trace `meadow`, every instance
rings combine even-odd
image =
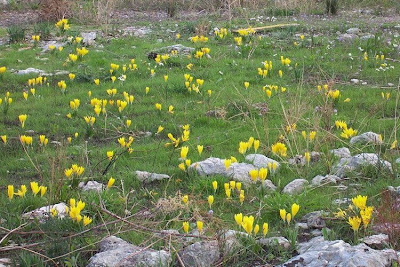
[[[400,219],[400,209],[387,199],[387,186],[400,186],[398,177],[399,139],[399,31],[395,24],[386,24],[371,37],[339,41],[337,31],[346,32],[348,25],[312,25],[281,20],[270,24],[292,24],[270,29],[253,30],[266,22],[236,20],[230,25],[225,21],[192,23],[165,21],[144,36],[122,36],[121,28],[103,35],[99,32],[94,43],[86,45],[80,34],[88,29],[71,21],[63,20],[51,25],[49,38],[61,44],[43,49],[47,41],[39,32],[30,34],[28,40],[0,46],[0,188],[1,254],[20,266],[85,266],[98,249],[98,243],[106,236],[115,235],[137,246],[169,250],[174,259],[184,243],[175,237],[161,238],[156,234],[163,230],[174,229],[196,240],[215,239],[222,230],[232,229],[247,233],[237,251],[219,259],[218,266],[253,266],[257,264],[280,264],[296,255],[296,244],[304,239],[295,224],[309,212],[326,210],[324,238],[340,239],[354,245],[361,242],[357,239],[375,232],[372,226]],[[351,154],[374,153],[392,165],[391,172],[372,164],[347,173],[336,183],[311,184],[314,176],[331,174],[339,160],[329,150],[348,147]],[[244,177],[234,178],[232,167],[235,163],[253,163],[245,157],[257,153],[279,162],[249,171]],[[210,157],[220,158],[227,172],[205,176],[199,174],[197,163]],[[255,241],[263,237],[284,236],[291,242],[288,249],[265,247]],[[21,215],[41,207],[65,202],[66,211],[49,206],[45,218],[29,218]],[[311,183],[297,194],[282,193],[286,185],[298,177]],[[149,182],[140,180],[136,171],[167,174],[168,178]],[[379,138],[373,142],[350,143],[351,138],[366,132],[375,132]],[[78,184],[96,180],[104,186],[100,190],[83,191]],[[390,247],[399,250],[398,231],[390,236]],[[44,72],[21,75],[17,71],[35,67]],[[277,187],[273,191],[264,186],[266,179]],[[348,198],[350,203],[333,204],[335,200]],[[167,48],[180,43],[188,49]],[[297,156],[302,164],[293,164],[291,160]],[[315,160],[312,152],[320,152]]]

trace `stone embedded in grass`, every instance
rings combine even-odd
[[[58,218],[63,219],[68,214],[64,211],[66,211],[67,205],[63,202],[56,204],[42,207],[29,212],[23,214],[22,217],[26,219],[38,219],[43,224],[46,220],[50,218],[51,211],[53,208],[57,210],[57,214]]]
[[[50,46],[54,46],[57,51],[59,47],[63,47],[68,44],[65,42],[49,41],[44,41],[42,44],[41,49],[42,47],[42,53],[46,52],[50,50],[49,47]]]
[[[135,174],[138,179],[139,180],[144,183],[150,183],[155,181],[159,181],[165,179],[170,179],[170,176],[166,174],[162,174],[152,173],[144,171],[135,171]]]
[[[150,53],[162,54],[160,53],[170,53],[173,51],[177,51],[178,53],[178,55],[187,55],[192,54],[195,50],[195,48],[183,46],[182,44],[177,44],[173,45],[160,48]]]
[[[86,267],[97,267],[106,266],[110,267],[117,266],[123,267],[134,266],[146,266],[150,267],[169,266],[172,260],[170,253],[164,250],[154,250],[149,248],[139,247],[131,244],[115,236],[109,236],[101,241],[99,252],[90,258],[89,263]]]
[[[151,33],[153,31],[149,28],[145,27],[137,27],[129,26],[131,27],[127,27],[122,30],[122,35],[125,36],[131,36],[140,37],[140,38],[145,36]]]
[[[97,33],[95,32],[81,32],[81,35],[83,39],[82,42],[85,45],[90,46],[94,44],[97,37]]]
[[[17,70],[15,73],[15,74],[20,75],[26,75],[31,74],[44,75],[45,73],[45,71],[39,69],[33,68],[29,67],[31,68],[29,68],[22,70]]]
[[[370,247],[376,249],[383,249],[384,247],[388,247],[389,243],[389,236],[386,234],[376,234],[378,235],[373,235],[362,238],[362,242],[363,242]]]
[[[273,164],[274,163],[276,164],[277,168],[277,170],[280,166],[279,162],[276,161],[261,154],[250,154],[248,155],[244,158],[255,166],[255,167],[260,168],[267,168],[269,163]]]
[[[321,217],[326,216],[330,215],[324,211],[320,210],[322,211],[317,211],[311,212],[305,215],[301,218],[301,222],[306,222],[309,229],[321,229],[325,227],[326,227],[326,225],[325,220]]]
[[[380,159],[378,155],[373,153],[362,153],[349,158],[342,158],[336,166],[332,170],[331,174],[337,175],[341,178],[345,177],[347,173],[355,171],[363,166],[367,166],[369,165],[374,166],[377,168],[381,168],[386,171],[392,172],[392,167],[390,162]]]
[[[269,247],[278,247],[282,248],[286,250],[290,248],[291,246],[290,242],[284,237],[279,236],[277,237],[262,238],[258,240],[257,239],[257,243]]]
[[[247,233],[233,230],[224,230],[219,233],[219,237],[218,240],[220,240],[220,244],[222,244],[221,250],[224,256],[231,255],[231,254],[236,252],[241,249],[240,238],[248,238],[249,235]]]
[[[186,247],[181,251],[179,253],[181,259],[185,266],[202,267],[210,267],[215,265],[220,256],[219,246],[217,239],[212,241],[205,241],[197,242]]]
[[[332,266],[367,266],[371,267],[392,266],[391,263],[397,260],[397,256],[395,251],[391,249],[382,250],[382,251],[373,249],[364,244],[360,244],[356,246],[352,246],[342,240],[328,241],[321,236],[320,237],[316,237],[305,243],[300,243],[297,250],[299,254],[288,261],[278,266],[305,266],[309,267]]]
[[[297,155],[290,159],[288,159],[288,163],[292,165],[295,165],[304,166],[307,164],[306,159],[304,155]],[[318,162],[319,161],[321,157],[321,153],[313,151],[310,154],[310,163]]]
[[[339,158],[347,158],[351,157],[351,155],[350,150],[346,147],[341,147],[343,148],[339,148],[331,150],[330,149],[330,153],[331,153],[335,156]]]
[[[348,28],[350,29],[346,30],[346,33],[349,34],[359,34],[361,32],[359,28]]]
[[[357,35],[353,34],[352,34],[344,33],[346,34],[341,34],[338,36],[338,40],[341,42],[351,42],[357,38]]]
[[[293,195],[294,194],[298,194],[304,191],[306,186],[310,183],[307,180],[303,179],[295,179],[284,187],[282,191],[282,193]]]
[[[100,192],[104,189],[104,185],[96,181],[88,181],[87,183],[81,182],[79,183],[78,187],[82,189],[82,191],[93,191]]]
[[[378,145],[382,144],[383,142],[380,136],[380,135],[377,134],[373,132],[366,132],[360,135],[356,136],[355,136],[350,139],[350,144],[366,144],[370,143]]]
[[[262,183],[263,188],[267,190],[268,191],[276,191],[277,187],[273,184],[271,180],[267,179]]]
[[[335,175],[328,175],[330,174],[323,176],[322,175],[318,175],[313,178],[311,183],[313,184],[311,185],[318,185],[332,183],[336,183],[341,180],[341,178]]]

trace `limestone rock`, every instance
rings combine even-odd
[[[352,137],[350,140],[350,144],[366,144],[370,143],[374,144],[379,145],[383,143],[381,138],[380,135],[377,134],[373,132],[367,132],[360,135]]]
[[[273,184],[271,180],[267,179],[263,182],[262,187],[263,185],[264,189],[266,189],[268,191],[276,191],[277,187]]]
[[[97,33],[95,32],[82,32],[81,35],[83,39],[82,42],[85,45],[90,46],[94,44],[97,37]]]
[[[135,173],[137,178],[142,182],[145,183],[149,183],[155,181],[159,181],[165,179],[170,179],[170,176],[166,174],[162,174],[152,173],[144,171],[136,171]]]
[[[181,45],[183,44],[177,44],[169,46],[160,48],[154,51],[154,53],[170,53],[173,51],[177,51],[179,56],[180,53],[181,54],[185,55],[192,54],[195,50],[196,49],[192,47],[188,47]]]
[[[246,238],[248,237],[248,234],[246,233],[233,230],[227,230],[225,231],[224,231],[219,234],[219,240],[221,245],[222,243],[222,249],[221,247],[224,256],[231,254],[240,249],[241,245],[239,240],[241,237]]]
[[[322,175],[318,175],[312,179],[312,185],[318,185],[330,183],[336,183],[341,180],[341,178],[335,175],[328,175],[330,174],[323,176]]]
[[[288,163],[292,165],[296,165],[305,166],[307,162],[306,163],[306,159],[304,155],[297,155],[292,158],[288,160]],[[310,153],[310,161],[311,163],[319,161],[321,157],[321,154],[318,152],[313,151],[313,152]]]
[[[248,184],[253,182],[250,177],[249,172],[254,169],[256,169],[255,165],[244,163],[237,163],[237,162],[231,164],[227,171],[227,176],[232,178],[233,180]]]
[[[23,69],[25,70],[20,70],[16,71],[16,74],[19,75],[25,75],[30,74],[34,73],[32,74],[42,75],[46,72],[44,71],[39,69],[33,68],[29,67],[31,68]]]
[[[194,163],[188,168],[193,169],[195,169],[200,176],[221,175],[227,176],[226,175],[226,170],[223,159],[211,157],[207,159],[196,163]]]
[[[301,221],[307,223],[308,228],[315,229],[321,229],[327,226],[323,218],[322,217],[328,214],[325,213],[327,212],[321,211],[315,211],[307,214],[302,217]]]
[[[349,34],[345,33],[346,34],[341,34],[338,36],[338,40],[341,42],[351,42],[357,38],[357,35],[353,34]]]
[[[215,241],[207,241],[197,242],[184,248],[183,250],[179,252],[180,257],[182,260],[185,266],[191,267],[208,267],[215,266],[214,263],[219,259],[220,255],[218,241],[214,240]]]
[[[335,156],[339,158],[347,158],[351,157],[351,155],[350,150],[346,147],[341,147],[343,148],[334,149],[329,151]]]
[[[103,190],[104,186],[104,185],[96,181],[89,181],[85,184],[84,182],[80,182],[78,186],[78,187],[82,189],[82,191],[94,191],[101,192]]]
[[[289,241],[284,237],[278,236],[280,237],[276,237],[262,238],[257,241],[260,244],[269,247],[273,247],[278,246],[285,249],[289,249],[291,245]]]
[[[250,154],[248,155],[244,158],[255,166],[255,167],[260,168],[267,168],[269,163],[273,164],[274,163],[276,164],[277,168],[278,169],[280,165],[277,161],[267,157],[261,154]]]
[[[52,41],[44,41],[42,45],[41,44],[42,52],[43,53],[49,51],[49,46],[53,45],[54,47],[55,45],[55,49],[58,49],[59,47],[63,47],[68,43],[55,41],[54,40]]]
[[[63,218],[67,215],[65,211],[66,211],[67,205],[62,202],[57,204],[42,207],[29,212],[23,214],[22,217],[26,219],[37,219],[41,222],[45,222],[51,215],[51,209],[55,208],[57,210],[57,214],[58,218],[62,219]]]
[[[378,235],[373,235],[365,237],[362,240],[365,244],[372,248],[377,249],[383,249],[383,248],[388,246],[389,242],[389,236],[386,234],[376,234]]]
[[[146,266],[150,267],[167,266],[171,263],[171,256],[169,252],[162,250],[157,251],[152,249],[139,247],[131,244],[115,236],[111,236],[104,239],[100,242],[100,248],[99,252],[90,258],[89,263],[86,267],[112,267],[117,266],[121,267],[136,266]]]
[[[307,180],[303,179],[295,179],[284,187],[282,191],[284,193],[292,195],[294,194],[298,194],[304,191],[306,186],[310,183]]]
[[[383,251],[373,249],[364,244],[353,246],[341,240],[329,241],[325,241],[323,237],[316,237],[305,243],[300,243],[298,251],[299,255],[294,257],[280,266],[285,267],[293,266],[300,267],[322,267],[320,266],[329,267],[365,266],[374,267],[391,266],[392,261],[396,260],[397,256],[395,251],[391,249],[381,250]]]
[[[346,33],[349,34],[359,34],[361,32],[359,28],[348,28],[350,29],[346,30]]]
[[[391,164],[387,161],[380,159],[378,155],[373,153],[362,153],[349,158],[342,158],[336,166],[332,170],[332,174],[342,178],[347,174],[345,173],[354,171],[363,166],[371,165],[376,167],[381,168],[387,171],[392,172],[392,168]]]
[[[132,27],[127,27],[122,30],[122,35],[124,36],[128,36],[143,37],[151,33],[153,31],[149,28],[145,27],[136,27],[130,26]]]

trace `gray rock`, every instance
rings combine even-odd
[[[353,34],[349,34],[345,33],[346,34],[341,34],[338,36],[338,40],[341,42],[351,42],[357,38],[357,35]]]
[[[170,179],[170,176],[166,174],[162,174],[152,173],[144,171],[136,171],[135,174],[136,176],[141,182],[146,183],[150,183],[155,181],[159,181],[165,179]]]
[[[151,33],[153,31],[149,28],[145,27],[136,27],[130,26],[132,27],[127,27],[122,30],[122,35],[124,36],[128,36],[143,37]]]
[[[99,252],[90,258],[89,263],[86,267],[111,267],[118,266],[122,267],[135,266],[169,266],[172,260],[170,253],[164,250],[156,250],[135,246],[115,236],[111,236],[104,239],[100,243],[100,248]]]
[[[400,186],[395,187],[391,186],[390,187],[389,185],[387,189],[392,192],[397,194],[400,195]]]
[[[233,180],[241,182],[245,184],[253,183],[253,182],[249,174],[250,171],[257,168],[254,165],[245,163],[238,163],[236,162],[231,164],[227,171],[227,176],[232,178]]]
[[[270,164],[276,163],[278,169],[280,165],[277,161],[267,157],[261,154],[250,154],[248,155],[244,158],[255,166],[255,167],[260,168],[266,168],[268,167],[268,163],[272,163]]]
[[[94,44],[97,37],[97,33],[95,32],[82,32],[81,35],[83,39],[82,42],[85,45],[90,46]]]
[[[304,191],[306,186],[310,183],[307,180],[303,179],[295,179],[284,187],[282,191],[284,193],[292,195],[294,194],[298,194]]]
[[[359,79],[351,79],[350,81],[355,84],[358,84],[359,83]]]
[[[372,34],[367,34],[359,38],[362,40],[366,40],[375,38],[376,37]]]
[[[387,234],[378,234],[376,235],[368,236],[363,238],[362,241],[367,245],[372,248],[377,249],[383,249],[383,248],[388,246],[389,242],[389,238]]]
[[[280,266],[285,267],[293,266],[300,267],[306,266],[309,267],[337,267],[360,266],[376,267],[391,266],[392,261],[396,260],[397,256],[395,251],[391,249],[382,250],[382,251],[372,249],[365,244],[361,244],[356,246],[352,246],[342,240],[327,241],[322,237],[316,237],[305,243],[300,243],[298,249],[299,255],[294,257]]]
[[[318,236],[323,236],[322,231],[319,229],[314,229],[310,232],[311,236],[315,237]]]
[[[94,191],[101,192],[103,189],[104,185],[96,181],[89,181],[85,184],[84,182],[80,182],[78,186],[78,187],[82,189],[82,191]]]
[[[202,267],[208,267],[215,266],[214,263],[219,259],[220,255],[218,241],[214,240],[215,241],[209,241],[197,242],[191,245],[186,247],[181,251],[179,253],[180,257],[182,260],[185,266]]]
[[[279,236],[279,237],[262,238],[256,241],[260,244],[269,247],[274,247],[278,246],[283,248],[285,249],[289,249],[291,245],[289,241],[284,237]]]
[[[16,73],[18,75],[22,75],[33,74],[42,75],[46,72],[44,71],[39,69],[33,68],[28,68],[24,70],[17,70]]]
[[[308,224],[306,223],[296,223],[295,226],[297,229],[305,230],[309,229]]]
[[[219,239],[220,243],[222,246],[222,251],[224,256],[234,253],[241,248],[241,245],[239,239],[242,238],[247,238],[248,234],[246,233],[233,230],[224,230],[226,231],[222,231],[219,235]]]
[[[9,4],[9,0],[0,0],[0,5],[8,5]]]
[[[348,28],[350,29],[346,30],[346,33],[349,34],[359,34],[361,32],[359,28]]]
[[[218,158],[211,157],[207,159],[199,162],[193,163],[189,168],[189,169],[193,169],[197,171],[197,172],[200,176],[221,175],[227,176],[226,175],[227,172],[224,164],[224,160]]]
[[[276,191],[277,187],[273,184],[271,180],[267,179],[263,182],[262,186],[265,187],[263,188],[268,190],[266,191]]]
[[[343,147],[341,148],[330,150],[330,153],[335,154],[333,155],[339,158],[347,158],[351,157],[351,155],[350,151],[347,147]]]
[[[307,162],[306,163],[306,159],[304,155],[297,155],[292,158],[288,160],[288,163],[292,165],[296,165],[305,166]],[[322,155],[318,152],[312,151],[310,154],[310,162],[312,163],[317,162],[320,160],[321,156]]]
[[[395,162],[396,164],[400,164],[400,158],[397,158]]]
[[[325,176],[319,175],[318,175],[312,179],[312,184],[314,185],[318,185],[330,183],[336,183],[341,180],[341,178],[335,175],[329,175],[329,174]]]
[[[352,137],[350,140],[350,144],[366,144],[371,143],[379,145],[383,143],[379,135],[373,132],[367,132],[360,135]]]
[[[11,259],[9,258],[0,258],[0,267],[7,267],[12,266],[12,262],[13,263]]]
[[[322,217],[328,215],[326,212],[322,211],[313,211],[315,212],[311,212],[303,216],[301,220],[302,222],[306,222],[308,226],[308,228],[317,229],[321,229],[327,226],[326,225],[326,224]]]
[[[173,51],[177,51],[179,55],[180,54],[187,55],[193,53],[195,50],[195,48],[183,46],[182,44],[176,44],[169,46],[160,48],[154,51],[156,53],[170,53]]]
[[[42,52],[43,53],[49,51],[49,46],[51,45],[55,46],[55,49],[58,49],[59,47],[63,47],[67,44],[66,42],[50,41],[44,41],[42,45],[41,44]]]
[[[387,161],[380,159],[377,154],[371,153],[362,153],[349,158],[342,158],[336,166],[332,170],[332,174],[336,175],[341,178],[345,177],[347,172],[352,172],[358,169],[363,166],[371,165],[379,168],[383,168],[384,170],[392,172],[392,168],[391,164]]]
[[[42,223],[49,219],[51,215],[51,209],[55,208],[57,210],[57,214],[58,218],[62,219],[66,217],[67,213],[66,212],[67,205],[63,202],[56,204],[42,207],[29,212],[23,214],[22,217],[26,219],[37,219]]]
[[[341,206],[339,205],[347,205],[351,203],[352,201],[351,199],[347,198],[343,198],[341,199],[337,199],[331,202],[334,204],[337,205]]]

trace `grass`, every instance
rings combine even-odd
[[[144,38],[100,38],[96,42],[104,47],[88,47],[90,53],[75,63],[66,60],[79,44],[67,44],[62,51],[43,53],[29,42],[0,46],[0,65],[8,68],[1,77],[2,99],[8,91],[13,99],[7,113],[0,116],[0,135],[7,135],[7,144],[0,144],[0,190],[2,232],[14,229],[27,222],[23,229],[9,235],[2,245],[7,248],[13,242],[19,244],[40,244],[31,248],[37,253],[15,249],[3,251],[21,265],[46,264],[84,265],[95,252],[98,241],[109,234],[116,234],[137,245],[146,246],[155,240],[151,232],[134,230],[121,221],[101,226],[116,219],[104,212],[102,207],[121,217],[136,215],[128,218],[129,222],[157,230],[174,228],[182,231],[182,222],[201,220],[206,224],[205,235],[212,237],[221,229],[238,229],[233,214],[254,215],[256,223],[269,222],[269,236],[292,235],[279,217],[279,208],[289,210],[293,202],[301,206],[295,221],[308,212],[319,210],[336,211],[331,201],[340,198],[367,194],[371,205],[379,205],[381,192],[389,185],[399,185],[396,168],[392,175],[371,168],[351,175],[351,179],[343,182],[348,188],[340,192],[334,185],[313,187],[294,197],[279,192],[293,179],[301,177],[310,181],[315,175],[328,173],[336,161],[329,153],[330,149],[346,146],[355,154],[362,152],[375,152],[391,162],[400,156],[397,149],[389,149],[392,142],[398,138],[398,51],[385,42],[356,40],[351,44],[338,42],[334,36],[326,34],[313,36],[313,31],[303,24],[297,28],[279,29],[262,36],[246,37],[245,46],[235,47],[232,34],[221,40],[210,36],[206,44],[193,44],[187,39],[193,35],[184,32],[193,26],[180,21],[175,29],[183,35],[180,40],[175,40],[175,34],[160,30]],[[184,172],[178,169],[180,149],[163,145],[170,141],[166,135],[181,136],[185,124],[190,124],[190,140],[185,143],[189,148],[188,156],[193,163],[210,157],[229,158],[234,155],[241,163],[245,159],[238,151],[238,144],[252,136],[260,141],[259,153],[278,160],[282,165],[278,172],[268,177],[278,188],[276,192],[267,193],[255,185],[245,186],[245,202],[241,205],[235,192],[228,201],[222,185],[230,179],[221,176],[201,177],[193,172]],[[60,220],[53,218],[43,224],[22,219],[21,214],[44,205],[67,202],[72,198],[81,199],[87,204],[82,214],[92,217],[94,221],[86,227],[69,219]],[[261,261],[278,263],[290,258],[295,250],[286,251],[262,248],[251,239],[243,242],[241,252],[224,259],[224,264],[239,266]],[[149,52],[176,42],[193,48],[210,47],[210,58],[197,59],[183,55],[173,56],[162,66],[147,58]],[[73,164],[84,166],[85,172],[78,180],[95,180],[106,184],[110,177],[116,178],[116,185],[102,193],[83,192],[75,188],[63,172]],[[382,134],[384,145],[349,146],[349,140],[340,137],[340,131],[334,127],[335,120],[344,120],[360,133],[371,131]],[[36,93],[24,100],[22,92],[30,89],[26,81],[38,75],[18,76],[11,71],[29,67],[39,68],[50,74],[62,69],[77,75],[73,81],[66,75],[49,75],[44,85],[35,85]],[[120,113],[115,106],[106,105],[107,115],[95,116],[90,102],[92,98],[122,100],[124,90],[136,98]],[[45,197],[32,196],[30,188],[24,198],[16,196],[10,201],[6,194],[9,183],[17,188],[32,181],[49,187]],[[298,154],[302,155],[307,151],[323,152],[320,162],[302,167],[288,165],[286,159]],[[171,179],[143,185],[135,176],[135,170],[169,174]],[[110,80],[110,63],[120,64],[115,76],[122,75],[122,65],[129,65],[134,58],[139,70],[127,70],[125,82]],[[199,94],[189,93],[184,84],[185,73],[204,81]],[[352,242],[353,238],[351,231],[344,221],[330,224],[339,238]],[[317,84],[340,90],[341,97],[333,101],[317,90]],[[271,152],[271,145],[280,140],[288,146],[288,157],[282,158]],[[273,67],[265,79],[256,74],[264,60],[272,61]],[[117,138],[133,136],[132,154],[119,146]],[[262,89],[266,84],[288,88],[285,92],[274,92],[270,99]],[[33,145],[23,147],[18,139],[21,134],[33,136]],[[205,113],[218,109],[227,111],[225,118],[209,117]],[[300,133],[318,131],[314,142],[306,142]],[[90,135],[83,116],[97,117]],[[79,108],[75,114],[68,105],[72,99],[81,99]],[[213,216],[209,215],[207,196],[214,194]],[[61,79],[67,82],[66,94],[62,94],[56,85]],[[38,140],[42,133],[50,140],[47,146],[41,147]],[[19,125],[19,114],[28,114],[24,129]],[[119,155],[112,164],[107,158],[107,150]],[[395,68],[382,71],[376,70],[383,62]],[[280,56],[291,59],[290,66],[282,66]],[[105,91],[117,87],[117,95],[111,98]],[[353,77],[365,81],[366,85],[349,83]],[[183,195],[189,195],[189,206],[180,202]],[[215,194],[211,184],[216,179],[219,187]],[[297,129],[287,132],[285,127],[294,123]],[[390,93],[389,100],[382,100],[381,92]],[[200,156],[196,151],[197,144],[205,148]],[[164,242],[157,242],[152,248],[164,248]],[[262,104],[267,108],[263,114],[256,107]],[[81,28],[72,24],[72,32],[78,33]],[[155,103],[162,103],[162,111],[155,110]],[[174,114],[167,113],[169,104],[174,106]],[[385,60],[376,60],[375,55],[385,55]],[[364,60],[363,50],[368,50],[368,61]],[[390,36],[393,43],[400,42],[398,37]],[[235,25],[246,25],[244,21],[236,20]],[[167,21],[162,27],[176,27]],[[160,124],[166,129],[157,135]],[[126,119],[132,120],[131,127],[126,126]],[[93,80],[99,78],[101,85],[95,85]],[[195,64],[192,70],[186,68],[189,63]],[[250,82],[249,88],[244,89],[244,82]],[[302,41],[296,34],[306,34]],[[150,76],[150,69],[155,69],[155,76]],[[67,113],[74,113],[71,119],[66,118]],[[140,216],[144,211],[149,212],[148,216]],[[150,87],[149,94],[145,93],[145,87]],[[162,43],[154,42],[161,37]],[[283,71],[282,79],[277,73]],[[211,97],[206,93],[212,89]]]

